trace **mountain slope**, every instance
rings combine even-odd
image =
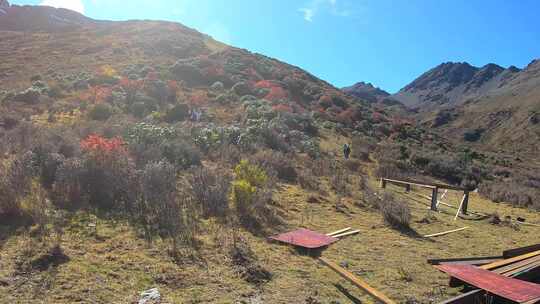
[[[409,107],[418,107],[421,109],[428,109],[442,105],[460,104],[465,102],[470,99],[478,97],[497,90],[507,84],[520,70],[514,67],[510,67],[505,69],[495,64],[489,64],[480,68],[472,66],[467,63],[458,63],[446,62],[426,72],[392,96]]]
[[[537,160],[536,148],[540,140],[540,125],[537,120],[540,115],[540,61],[535,60],[520,72],[513,72],[502,84],[490,89],[460,105],[443,109],[438,109],[431,113],[427,112],[420,115],[421,120],[428,125],[437,127],[438,131],[450,138],[468,142],[474,145],[487,147],[491,150],[503,150],[518,155],[528,155]],[[438,123],[433,123],[438,119]]]
[[[6,31],[43,31],[47,32],[56,31],[71,31],[81,27],[94,25],[98,22],[79,13],[65,9],[42,6],[26,6],[10,5],[7,0],[0,1],[0,29]]]

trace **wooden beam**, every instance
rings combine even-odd
[[[462,213],[466,215],[468,211],[469,193],[469,191],[464,191],[464,198],[462,204],[462,209],[461,207]]]
[[[387,181],[388,182],[395,184],[402,185],[409,185],[422,187],[429,188],[435,188],[435,186],[417,182],[413,182],[397,180],[391,179],[383,178],[382,181],[385,185]]]
[[[338,238],[339,238],[350,235],[356,234],[360,232],[360,230],[354,230],[352,231],[351,231],[335,235],[333,235],[333,237]]]
[[[505,258],[509,258],[521,255],[535,251],[540,250],[540,243],[536,244],[517,248],[515,248],[503,251],[503,257]]]
[[[465,202],[466,196],[464,195],[457,210],[456,214],[454,218],[454,221],[457,220],[457,219],[459,215],[462,210],[464,202]]]
[[[342,233],[351,229],[351,227],[349,227],[339,230],[329,233],[325,234],[328,236],[334,236],[334,235]]]
[[[501,274],[512,273],[516,270],[521,268],[525,266],[528,266],[535,263],[540,262],[540,255],[530,258],[501,267],[494,270],[493,271],[493,272]],[[518,272],[521,271],[520,269]]]
[[[498,261],[503,259],[503,256],[488,256],[484,257],[476,257],[454,258],[446,258],[428,259],[427,262],[432,265],[436,265],[444,263],[458,263],[476,265],[488,264],[493,262]]]
[[[481,289],[476,289],[471,291],[470,291],[457,296],[438,303],[439,304],[465,304],[480,303],[479,299],[484,295],[485,291]]]
[[[432,189],[431,204],[431,210],[436,211],[437,211],[438,193],[438,188],[436,187]]]
[[[368,285],[368,284],[348,271],[327,259],[323,257],[319,258],[319,259],[323,264],[327,266],[354,285],[365,291],[375,298],[379,301],[386,304],[394,304],[396,303],[377,290]]]
[[[526,254],[517,256],[512,258],[506,259],[488,264],[479,267],[486,270],[490,270],[520,261],[540,255],[540,250],[537,251],[534,251]]]
[[[386,178],[382,178],[382,180],[396,184],[409,184],[414,186],[418,186],[422,187],[431,188],[437,187],[443,189],[453,190],[460,191],[464,191],[468,190],[462,187],[454,186],[446,184],[438,183],[429,183],[412,180],[399,180]]]
[[[466,229],[470,227],[467,226],[465,227],[464,227],[456,229],[443,232],[437,233],[426,235],[424,236],[425,238],[432,237],[440,236],[455,232],[461,231]]]

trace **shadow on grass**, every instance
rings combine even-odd
[[[333,284],[339,291],[353,303],[356,304],[362,304],[363,302],[359,299],[353,295],[344,287],[340,284]]]
[[[28,218],[20,217],[2,217],[0,220],[0,251],[6,242],[12,237],[21,233],[23,229],[29,226],[31,222]]]

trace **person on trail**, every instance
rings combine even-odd
[[[350,145],[347,143],[345,143],[343,147],[343,152],[345,159],[349,159],[349,158],[351,151]]]

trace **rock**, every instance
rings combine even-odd
[[[14,95],[13,100],[17,102],[34,103],[34,104],[39,102],[39,99],[41,95],[40,91],[34,88],[29,88],[25,90],[18,93]]]
[[[249,95],[253,92],[252,91],[248,85],[248,84],[242,81],[237,83],[232,87],[232,91],[238,95],[239,96]]]
[[[154,304],[161,303],[161,296],[159,291],[157,288],[153,288],[148,290],[144,291],[140,294],[140,298],[138,302],[138,304]]]

